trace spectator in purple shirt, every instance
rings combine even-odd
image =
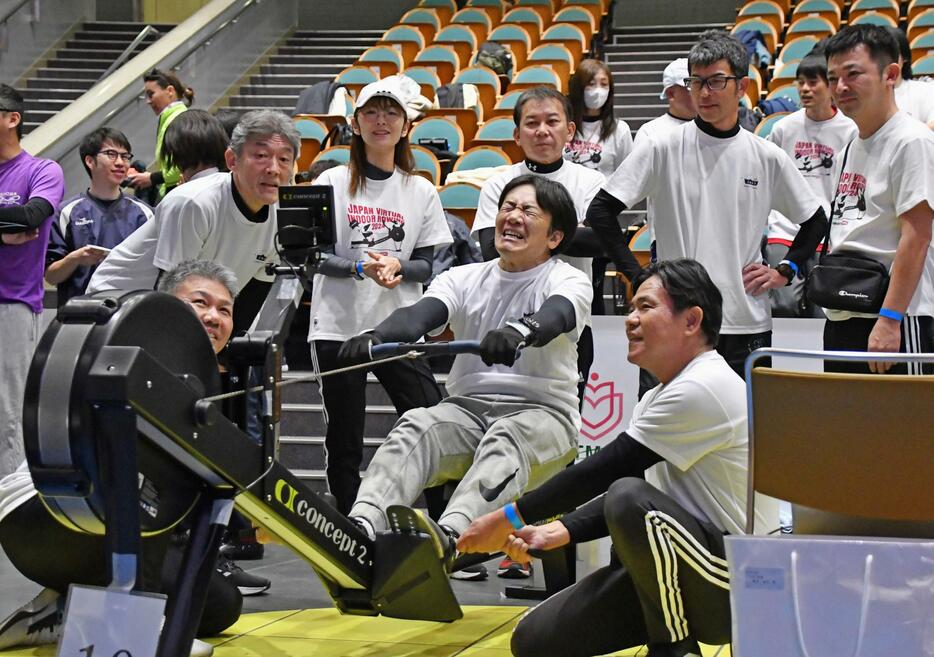
[[[13,472],[24,458],[21,420],[23,396],[27,372],[38,339],[43,301],[43,277],[46,251],[53,215],[63,196],[64,182],[62,170],[56,162],[34,157],[21,149],[20,143],[24,113],[23,97],[9,85],[0,84],[0,244],[0,331],[3,341],[0,351],[0,476]]]

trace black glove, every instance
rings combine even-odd
[[[481,358],[486,365],[501,364],[512,366],[518,357],[518,351],[525,344],[523,335],[517,330],[511,327],[505,327],[489,331],[480,343],[480,352]]]
[[[344,342],[338,352],[338,362],[345,366],[371,362],[372,358],[370,352],[371,346],[379,344],[382,342],[374,333],[365,333],[349,339]]]

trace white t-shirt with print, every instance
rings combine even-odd
[[[801,109],[777,122],[766,139],[774,143],[791,156],[796,166],[810,186],[828,208],[832,200],[839,166],[837,160],[841,158],[846,145],[859,134],[856,124],[841,112],[836,111],[833,117],[824,121],[814,121],[807,117],[805,110]],[[768,237],[770,241],[792,242],[797,234],[798,226],[774,209],[769,216]]]
[[[665,114],[654,119],[642,125],[637,132],[634,139],[634,146],[639,144],[646,140],[656,139],[666,135],[690,121],[690,119],[680,119],[667,112]],[[655,211],[653,205],[652,199],[648,198],[646,204],[646,220],[647,230],[650,237],[650,241],[654,241],[654,229],[652,219]]]
[[[633,140],[629,126],[623,119],[618,119],[613,134],[605,141],[600,138],[602,121],[584,121],[579,125],[573,138],[565,147],[563,155],[564,159],[601,172],[605,176],[609,176],[619,165],[632,150]]]
[[[723,531],[738,535],[745,531],[748,460],[747,408],[744,382],[716,351],[708,351],[697,356],[667,384],[660,384],[647,393],[636,405],[631,422],[625,433],[665,459],[647,471],[646,480],[671,497],[695,517],[705,519]],[[778,528],[778,502],[772,498],[756,496],[756,525],[757,533],[765,533]]]
[[[569,300],[575,309],[576,324],[572,331],[560,335],[544,346],[525,348],[513,366],[500,365],[486,366],[478,355],[463,354],[456,357],[446,383],[447,393],[457,396],[475,395],[500,396],[545,404],[563,411],[579,429],[580,421],[577,393],[577,341],[585,325],[589,324],[592,292],[589,278],[572,266],[555,257],[532,269],[521,272],[506,272],[499,265],[500,259],[455,267],[439,275],[427,290],[424,296],[438,299],[446,305],[449,315],[448,324],[458,340],[481,340],[491,330],[502,328],[506,322],[536,312],[549,296],[560,295]]]
[[[419,176],[408,175],[397,168],[387,180],[366,179],[365,189],[349,197],[350,171],[346,165],[326,170],[315,183],[321,185],[332,185],[334,189],[336,233],[335,255],[353,261],[369,259],[367,252],[374,251],[404,260],[410,259],[415,249],[449,244],[453,241],[445,219],[437,191],[431,183]],[[342,341],[373,328],[396,309],[413,304],[422,297],[422,283],[404,280],[394,289],[383,288],[371,279],[340,278],[318,274],[314,277],[310,315],[309,340],[329,340]]]
[[[98,267],[90,281],[88,291],[153,289],[160,270],[167,271],[185,260],[202,259],[224,265],[232,270],[242,288],[253,278],[272,280],[265,272],[265,265],[278,262],[274,241],[277,230],[275,204],[270,206],[264,222],[251,222],[240,210],[234,200],[232,188],[232,174],[217,173],[205,177],[192,180],[173,189],[157,206],[154,219],[133,233],[110,253]]]
[[[895,89],[895,98],[898,108],[914,118],[924,123],[934,122],[934,82],[918,80],[903,80]]]
[[[534,173],[563,185],[570,195],[574,203],[579,225],[583,224],[587,209],[596,194],[604,183],[605,177],[597,171],[572,162],[564,161],[556,171],[545,173],[530,170],[525,160],[488,179],[481,188],[477,211],[471,230],[471,236],[477,239],[480,230],[495,227],[495,221],[498,210],[498,203],[502,190],[509,181],[520,176]],[[592,258],[574,257],[561,255],[561,259],[571,264],[587,275],[588,279],[592,278]]]
[[[630,208],[647,196],[653,200],[657,258],[661,260],[692,258],[702,263],[723,295],[723,321],[721,332],[725,334],[750,334],[771,330],[771,315],[768,295],[752,296],[745,293],[741,271],[746,265],[762,262],[761,243],[770,211],[774,208],[799,223],[811,218],[822,204],[804,180],[787,154],[775,145],[744,130],[725,138],[711,136],[701,131],[695,122],[690,122],[662,137],[639,144],[603,188]]]
[[[851,145],[837,191],[837,201],[833,210],[830,243],[830,253],[854,253],[873,258],[891,269],[901,232],[899,216],[923,202],[934,209],[934,132],[900,110],[868,139],[856,138]],[[911,315],[934,316],[934,254],[930,248],[924,270],[908,310]],[[833,310],[824,310],[830,320],[842,320],[855,316],[872,317],[876,315],[857,314]]]

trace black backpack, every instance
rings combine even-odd
[[[321,145],[321,150],[332,146],[349,145],[353,134],[351,126],[345,123],[339,123],[334,125],[324,138]]]
[[[513,63],[511,53],[502,45],[496,42],[488,42],[483,43],[479,46],[476,60],[477,64],[484,66],[492,70],[501,76],[509,76],[513,68]]]

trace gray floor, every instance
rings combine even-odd
[[[245,570],[270,579],[273,587],[265,594],[244,598],[244,613],[254,612],[324,607],[330,606],[331,602],[319,580],[308,565],[285,547],[272,545],[266,547],[266,557],[259,561],[248,561],[239,563]],[[503,592],[507,585],[528,585],[528,580],[504,580],[495,576],[497,560],[486,564],[491,576],[485,581],[475,582],[453,581],[452,585],[458,599],[462,605],[531,605],[529,601],[508,599]],[[23,577],[0,550],[0,618],[4,618],[11,612],[31,599],[39,590],[39,586]],[[578,572],[582,575],[593,567],[586,562],[594,560],[584,553],[588,561],[578,561]],[[533,570],[532,584],[542,587],[543,581],[540,567]]]

